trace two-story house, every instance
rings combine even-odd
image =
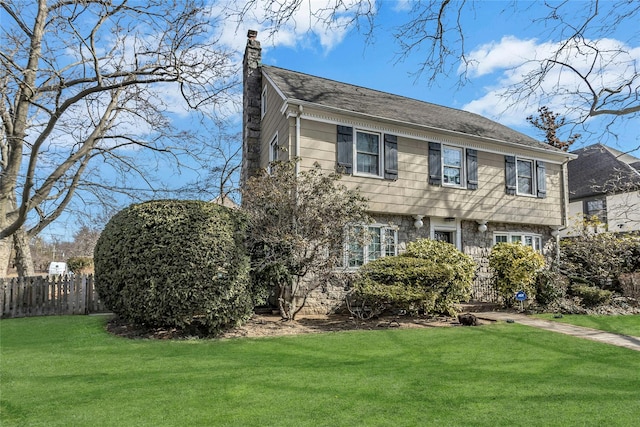
[[[570,236],[578,232],[583,225],[581,219],[597,217],[601,223],[600,231],[623,232],[640,231],[640,159],[628,154],[602,144],[595,144],[573,151],[578,157],[570,161],[568,165],[569,199],[569,227],[562,235]]]
[[[261,64],[261,49],[255,32],[250,31],[244,59],[244,121],[243,178],[250,176],[258,169],[266,167],[270,161],[288,156],[301,157],[300,168],[310,168],[317,161],[323,169],[343,171],[343,184],[358,188],[369,201],[369,212],[376,222],[368,226],[374,237],[371,245],[345,256],[345,265],[353,269],[375,258],[400,253],[407,243],[418,238],[429,238],[448,241],[475,259],[480,265],[475,296],[482,299],[482,284],[486,283],[488,254],[495,243],[517,241],[553,256],[552,249],[558,230],[566,225],[567,199],[566,163],[572,156],[480,115],[276,67]]]

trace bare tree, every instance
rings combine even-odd
[[[580,138],[581,134],[573,134],[563,141],[558,135],[559,131],[566,123],[566,119],[555,113],[545,106],[543,106],[538,109],[538,116],[529,116],[525,119],[538,129],[544,132],[545,136],[545,141],[547,144],[564,151],[568,151],[570,147],[576,140]]]
[[[207,148],[206,153],[202,153],[199,157],[205,159],[207,155],[210,161],[204,161],[203,167],[199,172],[197,178],[182,188],[178,190],[179,194],[189,198],[195,198],[209,200],[215,199],[220,204],[227,205],[238,202],[239,196],[239,186],[242,149],[241,138],[241,133],[229,134],[225,132],[213,132],[207,136],[211,141]]]
[[[612,36],[618,27],[624,24],[636,25],[640,17],[640,2],[625,0],[608,1],[593,0],[577,3],[568,1],[550,2],[536,2],[535,10],[531,2],[514,1],[504,3],[501,13],[505,20],[517,16],[526,16],[531,23],[542,25],[541,39],[554,41],[540,57],[525,58],[522,62],[522,74],[514,84],[505,88],[503,94],[507,108],[517,104],[549,105],[551,99],[564,99],[563,114],[568,119],[567,123],[584,128],[586,120],[601,116],[604,129],[613,133],[612,125],[622,120],[636,120],[640,115],[640,71],[632,43],[639,40],[638,31],[615,43]],[[399,45],[397,61],[416,61],[416,77],[426,77],[430,83],[436,83],[441,75],[459,75],[459,85],[465,85],[477,65],[466,37],[467,31],[465,24],[474,18],[477,11],[483,7],[482,1],[466,0],[423,0],[408,3],[410,9],[406,14],[407,18],[396,27],[393,33]],[[387,6],[383,3],[376,5],[367,0],[328,0],[322,7],[300,0],[242,0],[238,13],[244,18],[253,8],[264,7],[269,11],[261,22],[270,33],[294,24],[301,12],[306,10],[312,27],[317,24],[335,27],[357,27],[371,38],[382,23],[376,21],[378,9]]]
[[[171,114],[179,115],[190,109],[212,112],[219,103],[227,102],[226,92],[237,85],[231,54],[210,37],[212,24],[201,0],[151,0],[144,2],[89,0],[51,2],[46,0],[28,1],[0,1],[3,18],[1,33],[0,67],[2,132],[0,136],[0,242],[3,246],[0,266],[6,265],[10,238],[27,251],[26,241],[59,217],[75,201],[82,203],[103,202],[119,191],[134,197],[142,191],[163,190],[148,177],[151,168],[181,167],[191,157],[189,144],[196,142],[188,132],[177,130],[172,125]],[[25,259],[19,261],[21,274],[27,273],[28,254],[17,254]],[[141,163],[140,151],[145,151],[146,163]]]

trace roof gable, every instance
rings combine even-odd
[[[609,193],[640,188],[640,159],[601,144],[595,144],[572,152],[579,156],[568,163],[569,196],[571,200],[584,198]]]
[[[288,101],[302,101],[340,110],[364,114],[384,119],[423,126],[484,138],[518,144],[538,149],[544,149],[552,152],[565,153],[558,149],[477,114],[357,86],[276,67],[262,65],[262,71]]]

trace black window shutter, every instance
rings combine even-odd
[[[467,173],[467,188],[471,190],[476,190],[478,187],[478,167],[477,150],[473,149],[466,149]]]
[[[384,146],[385,152],[384,163],[384,172],[385,170],[384,178],[390,180],[398,180],[398,157],[397,140],[397,136],[385,134],[384,137]]]
[[[544,161],[537,161],[536,163],[537,171],[536,175],[537,179],[537,198],[546,198],[546,167]]]
[[[337,168],[340,173],[352,174],[353,168],[353,128],[351,127],[337,125]]]
[[[505,156],[505,173],[506,189],[506,193],[510,195],[516,195],[516,185],[517,181],[516,168],[516,161],[515,156]]]
[[[441,155],[441,143],[429,142],[429,162],[428,166],[429,168],[429,184],[434,185],[441,185],[442,180]]]

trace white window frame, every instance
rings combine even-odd
[[[278,160],[279,146],[279,139],[278,132],[276,132],[270,143],[269,148],[269,162],[272,162]]]
[[[451,187],[462,188],[466,187],[465,172],[465,151],[462,147],[458,147],[449,145],[441,144],[441,178],[442,186]],[[460,183],[447,183],[445,180],[445,168],[460,169],[459,179],[460,177]],[[460,155],[460,166],[448,165],[445,161],[445,150],[457,151]]]
[[[537,191],[537,176],[536,163],[533,159],[523,158],[516,157],[516,194],[524,196],[536,197]],[[519,166],[520,162],[525,162],[530,165],[531,177],[531,192],[525,192],[521,191],[520,180]]]
[[[519,242],[524,245],[531,247],[538,252],[542,252],[542,237],[540,234],[525,232],[494,232],[493,241],[493,245],[504,242],[511,243]]]
[[[267,90],[267,86],[265,86],[262,91],[261,96],[261,117],[262,119],[265,115],[267,110],[267,94],[268,94]]]
[[[608,216],[606,201],[606,198],[603,196],[597,198],[586,200],[584,202],[584,215],[587,220],[591,220],[595,215],[602,224],[607,224]],[[589,204],[594,202],[601,204],[601,207],[591,210],[589,208]]]
[[[352,261],[357,261],[359,257],[354,257],[352,248],[347,236],[344,248],[343,265],[351,270],[355,270],[373,260],[388,256],[396,256],[398,252],[398,228],[387,224],[371,224],[369,225],[357,225],[352,227],[368,229],[366,230],[376,229],[380,229],[379,240],[379,247],[377,251],[372,251],[372,246],[373,242],[366,245],[360,248],[359,244],[355,243],[358,247],[358,255],[361,254],[361,262],[356,264],[352,265]]]
[[[357,176],[377,177],[382,178],[383,177],[384,167],[383,161],[384,157],[384,144],[381,132],[370,131],[362,129],[354,129],[353,142],[353,174]],[[377,166],[377,174],[365,172],[359,170],[358,155],[358,133],[371,135],[375,135],[378,140],[378,151],[377,155],[378,159]],[[373,154],[372,152],[367,154]]]

